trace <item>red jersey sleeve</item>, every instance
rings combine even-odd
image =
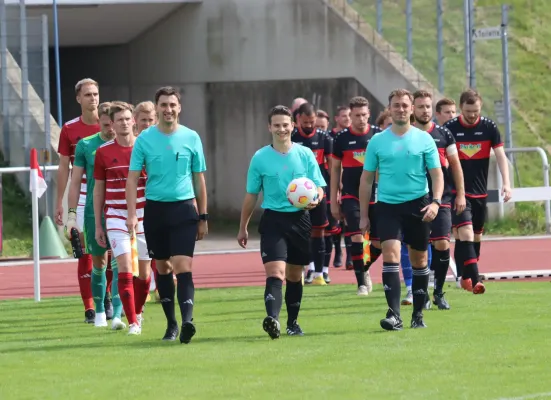
[[[68,134],[66,125],[64,125],[61,130],[59,139],[58,148],[58,153],[62,155],[63,156],[70,157],[71,153],[70,152],[71,150],[70,145],[71,145]]]
[[[106,172],[104,160],[103,155],[103,151],[102,153],[101,148],[97,148],[96,155],[94,161],[94,179],[97,180],[101,180],[105,181],[106,177]]]

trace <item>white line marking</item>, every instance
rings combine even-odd
[[[542,393],[527,395],[516,397],[500,398],[496,400],[525,400],[542,398],[546,398],[551,397],[551,392],[546,392],[548,393]]]

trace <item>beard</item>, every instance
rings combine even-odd
[[[301,125],[301,129],[306,135],[311,134],[314,130],[314,128],[312,127],[302,127]]]
[[[414,115],[415,122],[422,125],[428,124],[431,120],[430,118],[422,118],[424,117],[418,118],[418,117]]]

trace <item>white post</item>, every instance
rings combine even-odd
[[[34,284],[34,299],[37,303],[41,301],[40,286],[40,265],[39,242],[39,219],[38,196],[37,192],[38,184],[38,171],[33,169],[31,171],[31,183],[33,190],[31,191],[32,203],[32,220],[33,242],[33,262]]]

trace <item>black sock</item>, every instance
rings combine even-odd
[[[191,321],[193,316],[194,296],[194,285],[191,272],[187,272],[185,273],[180,273],[176,275],[177,279],[177,295],[181,313],[182,319],[182,323]]]
[[[325,242],[324,237],[311,237],[312,251],[312,255],[314,260],[315,272],[318,273],[322,273],[324,264],[325,254]]]
[[[366,285],[364,277],[364,272],[363,249],[363,243],[352,242],[351,246],[351,250],[354,269],[354,271],[356,278],[358,287]]]
[[[264,296],[266,311],[267,315],[279,320],[279,315],[282,305],[282,280],[274,277],[270,277],[266,279],[266,284]]]
[[[472,242],[474,243],[474,247],[477,260],[478,261],[480,257],[481,243],[482,242]]]
[[[382,250],[370,244],[370,260],[365,266],[363,270],[368,271],[372,264],[375,263],[382,253]]]
[[[352,257],[351,248],[352,244],[351,237],[349,236],[345,236],[344,241],[345,241],[346,257],[346,263],[348,264],[352,262]]]
[[[382,277],[386,300],[389,307],[397,316],[400,316],[401,286],[399,270],[401,269],[399,263],[393,263],[383,262],[383,266]]]
[[[420,268],[412,268],[413,277],[412,280],[413,304],[413,313],[414,315],[422,312],[424,305],[427,301],[427,297],[429,278],[429,267]]]
[[[164,314],[167,320],[167,325],[177,325],[177,321],[175,315],[175,304],[174,306],[175,289],[173,277],[172,273],[165,275],[158,273],[157,280],[156,284]]]
[[[335,253],[336,257],[339,255],[341,255],[342,257],[341,241],[342,234],[340,233],[339,233],[332,236],[335,249]]]
[[[467,279],[470,278],[472,282],[473,287],[478,283],[479,279],[479,274],[477,261],[474,243],[469,241],[470,242],[462,242],[463,260],[463,268],[464,272],[463,274]]]
[[[454,253],[454,260],[456,265],[456,269],[457,275],[458,278],[463,276],[463,263],[461,251],[461,241],[457,238],[455,242]]]
[[[303,292],[303,287],[301,281],[297,282],[291,282],[288,280],[286,280],[286,285],[285,300],[287,311],[288,317],[287,322],[287,326],[292,326],[294,322],[298,319]]]
[[[442,251],[434,249],[432,255],[431,268],[434,272],[434,281],[435,279],[434,293],[441,294],[444,286],[447,273],[449,267],[450,255],[450,249]]]
[[[333,237],[331,236],[325,236],[324,240],[325,242],[325,252],[323,266],[328,268],[330,264],[333,247]]]

